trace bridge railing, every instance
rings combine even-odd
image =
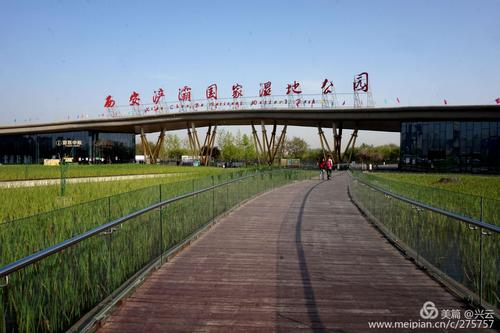
[[[411,183],[404,181],[392,179],[373,173],[365,173],[353,170],[353,175],[357,178],[359,178],[390,192],[399,194],[428,204],[431,206],[440,208],[450,212],[498,226],[500,226],[500,200],[496,200],[492,198],[435,187]]]
[[[349,185],[349,193],[356,204],[379,228],[387,237],[399,247],[419,265],[429,269],[434,275],[469,301],[494,311],[498,314],[500,304],[498,278],[500,271],[498,263],[500,259],[500,244],[499,239],[500,227],[486,223],[481,219],[476,219],[448,211],[385,189],[367,180],[360,179],[350,174]]]
[[[205,188],[185,193],[169,199],[160,201],[125,216],[116,219],[0,268],[0,332],[59,332],[67,329],[92,309],[96,314],[100,309],[97,305],[108,306],[118,294],[122,293],[132,285],[148,271],[162,264],[175,249],[180,247],[213,221],[216,217],[256,194],[301,179],[310,178],[317,171],[305,170],[272,170],[256,172],[241,176],[231,175],[228,180],[216,183],[215,176]]]
[[[123,216],[147,207],[155,203],[181,195],[205,188],[212,184],[212,176],[194,176],[188,173],[177,176],[177,181],[148,186],[56,209],[21,218],[0,222],[0,267],[46,248]],[[247,169],[222,174],[214,177],[216,185],[238,176],[241,177],[254,171]]]
[[[222,111],[270,109],[337,109],[358,107],[363,108],[374,107],[370,94],[365,92],[357,94],[347,93],[326,94],[328,95],[316,94],[276,95],[261,97],[255,96],[235,98],[203,99],[188,101],[175,101],[161,102],[157,105],[151,104],[142,104],[134,107],[126,105],[118,106],[110,109],[103,115],[111,117],[139,116],[183,112],[206,111]]]

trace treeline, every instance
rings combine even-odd
[[[239,131],[235,134],[225,130],[220,130],[217,134],[216,145],[212,152],[212,157],[217,160],[230,161],[243,161],[252,162],[257,161],[257,155],[252,136],[243,134]],[[352,161],[359,163],[373,163],[377,164],[386,163],[397,163],[399,159],[399,147],[394,144],[376,146],[363,144],[353,150]],[[277,155],[278,158],[292,158],[299,159],[306,163],[315,163],[315,161],[323,156],[322,149],[311,149],[305,140],[297,137],[293,137],[290,139],[287,138],[281,150]],[[180,160],[182,155],[191,155],[188,140],[181,140],[176,134],[167,134],[165,138],[164,144],[160,149],[159,158],[162,160]],[[136,154],[143,155],[143,149],[142,144],[136,144]],[[153,151],[155,144],[150,141],[150,146]]]
[[[380,164],[384,162],[389,164],[390,163],[398,163],[400,154],[400,147],[394,144],[389,144],[377,146],[363,144],[355,149],[353,155],[353,159],[358,163],[371,163]]]
[[[377,146],[371,145],[363,144],[360,146],[355,148],[352,154],[351,161],[358,163],[366,163],[381,164],[385,162],[386,164],[399,163],[400,147],[394,144],[389,144]],[[310,162],[314,162],[323,157],[323,151],[320,149],[307,149],[305,153],[296,156],[302,160]]]

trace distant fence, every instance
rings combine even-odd
[[[434,192],[425,191],[424,187],[404,185],[398,182],[390,182],[382,185],[374,179],[361,179],[350,174],[349,193],[356,204],[387,236],[402,248],[419,264],[431,270],[451,287],[472,302],[494,310],[498,314],[500,302],[499,278],[500,274],[500,245],[499,241],[500,227],[485,222],[483,217],[484,211],[480,203],[485,200],[477,197],[478,207],[472,204],[463,210],[458,209],[461,201],[470,198],[455,192],[438,190]],[[491,207],[489,214],[499,214],[499,206]],[[463,202],[463,207],[468,203]],[[475,218],[477,213],[480,218]]]
[[[0,290],[0,331],[15,332],[59,332],[66,329],[147,265],[162,260],[162,256],[220,215],[241,202],[261,192],[298,180],[309,178],[317,172],[308,170],[273,170],[267,171],[241,172],[236,174],[216,176],[198,180],[181,182],[173,189],[160,186],[144,189],[130,197],[130,192],[123,201],[116,198],[95,201],[86,214],[75,216],[76,210],[63,211],[49,217],[70,220],[61,226],[48,218],[36,225],[30,230],[25,230],[30,236],[18,235],[22,237],[34,237],[38,229],[42,228],[42,235],[73,234],[86,229],[92,224],[96,227],[33,254],[29,253],[32,245],[20,251],[30,255],[0,269],[0,281],[6,282]],[[93,220],[83,227],[87,219]],[[56,238],[52,237],[52,244]]]

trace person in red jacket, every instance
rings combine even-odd
[[[319,161],[318,165],[320,169],[320,179],[323,180],[324,180],[325,169],[326,167],[326,163],[324,158],[320,158],[322,159]]]
[[[327,159],[326,164],[327,180],[330,180],[331,176],[332,176],[333,164],[332,156],[330,154]]]

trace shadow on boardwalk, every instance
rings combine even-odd
[[[324,332],[325,328],[321,320],[317,306],[315,293],[312,285],[306,257],[302,240],[302,226],[304,218],[304,213],[308,199],[312,191],[316,189],[322,183],[318,183],[307,190],[300,205],[299,212],[295,221],[292,219],[284,221],[283,226],[286,226],[288,221],[291,223],[295,222],[295,245],[297,253],[298,265],[300,272],[304,298],[304,303],[307,309],[309,324],[306,324],[286,315],[286,312],[282,313],[278,310],[277,315],[279,331],[287,332],[287,325],[281,325],[285,322],[290,321],[294,321],[303,326],[307,326],[312,328],[313,332]],[[286,282],[288,281],[288,270],[286,264],[281,272],[281,265],[284,256],[288,254],[287,246],[278,248],[279,261],[278,262],[278,303],[284,307],[286,304],[281,301],[286,300],[288,287]],[[280,233],[279,245],[290,245],[284,239],[289,235]],[[284,330],[281,326],[285,326]]]
[[[382,237],[365,219],[347,197],[347,176],[338,174],[333,181],[314,180],[293,184],[265,194],[247,203],[223,219],[200,239],[149,277],[105,322],[99,332],[355,332],[370,331],[368,321],[420,321],[419,312],[424,302],[433,301],[439,309],[464,309],[463,305],[433,280],[407,260]]]

